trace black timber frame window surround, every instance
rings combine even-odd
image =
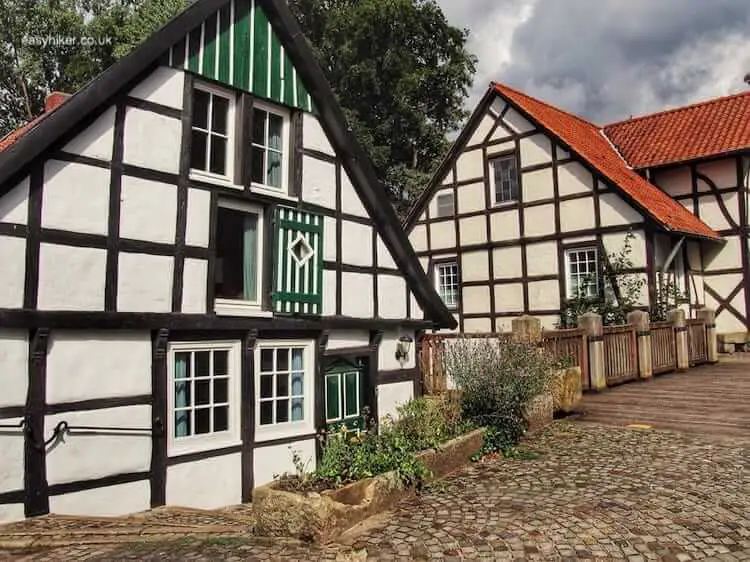
[[[437,212],[437,218],[452,217],[455,213],[455,202],[454,195],[451,191],[450,193],[439,193],[436,198]]]
[[[446,306],[450,309],[455,309],[458,307],[460,283],[459,274],[459,266],[457,260],[442,260],[433,262],[433,269],[435,286],[438,293]]]
[[[565,253],[566,283],[567,295],[569,299],[580,297],[591,298],[598,296],[600,292],[600,273],[599,250],[596,245],[566,248]]]
[[[489,165],[490,179],[494,194],[496,204],[515,202],[519,201],[519,175],[517,155],[513,153],[489,157]]]

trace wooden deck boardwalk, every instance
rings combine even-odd
[[[722,359],[718,364],[694,368],[685,373],[673,373],[657,376],[652,380],[621,385],[596,394],[586,394],[579,409],[583,412],[580,421],[619,426],[635,424],[645,424],[657,429],[664,429],[728,437],[750,438],[750,353]]]

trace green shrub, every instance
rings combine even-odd
[[[464,418],[479,426],[487,427],[484,452],[502,451],[517,444],[528,428],[522,412],[531,399],[546,391],[551,383],[552,372],[557,368],[557,361],[535,345],[487,339],[459,338],[447,346],[443,359],[446,370],[451,376],[460,390],[462,413]]]
[[[398,419],[393,425],[393,430],[402,436],[414,451],[418,451],[437,448],[442,444],[469,431],[473,425],[462,418],[460,401],[441,397],[422,397],[408,402],[398,408]]]

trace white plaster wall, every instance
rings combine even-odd
[[[364,347],[369,345],[369,333],[365,331],[355,331],[332,331],[329,336],[327,347],[328,350],[336,350],[340,349]]]
[[[181,120],[130,107],[126,109],[124,136],[124,153],[123,158],[125,163],[156,170],[172,173],[178,173],[181,142]]]
[[[718,189],[734,188],[737,187],[737,174],[736,159],[732,158],[724,159],[697,165],[697,172],[707,177],[715,184]],[[699,184],[704,183],[699,180]]]
[[[331,270],[323,270],[323,277],[322,312],[324,316],[332,316],[336,314],[336,299],[337,285],[336,272]]]
[[[23,308],[25,277],[25,263],[26,243],[25,239],[5,236],[0,236],[0,264],[4,264],[0,268],[0,308]]]
[[[521,162],[522,168],[539,164],[550,163],[552,160],[552,151],[550,138],[543,134],[539,134],[533,136],[521,139],[519,144],[520,148]]]
[[[115,108],[114,106],[107,109],[90,125],[70,141],[63,147],[63,151],[70,153],[103,160],[110,161],[112,156],[114,137],[115,115]]]
[[[543,243],[530,244],[526,247],[527,261],[527,274],[531,276],[558,274],[558,265],[557,246],[556,242],[541,242]]]
[[[336,209],[336,166],[332,163],[308,156],[303,156],[303,197],[305,201],[324,207],[331,209]]]
[[[729,295],[734,288],[741,282],[741,275],[723,275],[719,276],[706,277],[704,280],[705,287],[709,288],[724,298]],[[746,329],[743,323],[727,310],[724,310],[716,316],[717,333],[722,333],[745,332]],[[705,304],[709,309],[717,310],[719,306],[718,302],[706,290],[705,295]],[[744,309],[744,304],[740,301],[739,306],[735,306],[741,313]],[[739,298],[744,296],[744,291],[740,291]]]
[[[741,261],[741,252],[739,238],[734,236],[732,237],[725,237],[725,245],[721,247],[716,246],[708,247],[704,255],[705,263],[705,267],[707,271],[740,267]]]
[[[403,277],[391,275],[378,275],[378,310],[380,318],[391,319],[406,319],[406,308],[407,288],[406,283]]]
[[[7,523],[24,520],[25,519],[24,504],[2,504],[0,507],[0,522]]]
[[[443,249],[454,248],[457,243],[456,239],[455,224],[452,220],[435,224],[431,224],[429,229],[431,248],[433,251]]]
[[[377,236],[377,248],[378,266],[380,267],[398,269],[396,262],[385,244],[379,233]]]
[[[462,219],[459,222],[460,240],[462,245],[475,244],[481,244],[487,242],[486,218],[481,216]]]
[[[316,443],[314,439],[306,439],[288,444],[254,448],[254,486],[259,487],[271,482],[278,476],[288,473],[292,474],[296,473],[292,458],[293,452],[298,452],[308,471],[313,472],[316,467]]]
[[[208,247],[209,243],[210,219],[210,192],[206,190],[189,188],[188,193],[187,218],[186,233],[186,244],[191,246]]]
[[[59,331],[53,330],[50,337],[47,361],[47,402],[51,404],[72,402],[91,399],[147,395],[151,393],[151,341],[149,332],[111,331]]]
[[[0,198],[0,222],[20,224],[27,224],[28,216],[29,178],[27,177],[18,184],[7,193]]]
[[[172,294],[174,259],[169,256],[159,256],[121,252],[119,256],[119,264],[117,302],[117,309],[121,312],[170,312],[172,308]]]
[[[417,252],[422,252],[427,250],[427,231],[426,226],[422,224],[414,226],[414,227],[409,235],[409,239],[413,248]]]
[[[495,308],[497,313],[511,313],[523,311],[523,286],[520,284],[501,284],[494,287],[495,295]]]
[[[374,314],[374,297],[373,292],[374,288],[372,275],[366,274],[344,272],[342,275],[342,286],[344,289],[342,292],[342,314],[346,316],[360,318],[372,318]]]
[[[495,115],[500,116],[503,112],[507,104],[502,98],[496,97],[490,106],[490,109]]]
[[[501,241],[514,240],[520,238],[519,212],[515,210],[493,213],[490,218],[491,224],[491,237],[492,241]]]
[[[523,173],[522,177],[523,193],[523,198],[525,202],[531,202],[546,199],[552,199],[554,195],[553,173],[551,168]]]
[[[341,196],[342,212],[360,217],[369,218],[370,217],[363,204],[350,179],[346,170],[342,170],[342,191]]]
[[[150,509],[150,485],[148,480],[141,481],[50,497],[50,513],[65,515],[110,517],[111,516],[122,516]]]
[[[22,406],[26,403],[28,383],[28,336],[26,331],[0,329],[0,381],[2,385],[2,391],[0,395],[0,407],[15,406]]]
[[[342,224],[342,263],[351,265],[368,267],[373,265],[373,241],[372,228],[368,226],[344,220]]]
[[[324,240],[323,250],[324,260],[335,262],[337,259],[336,219],[329,217],[324,217],[324,231],[323,242]]]
[[[652,180],[655,183],[667,193],[673,196],[683,195],[692,193],[692,184],[690,170],[687,166],[681,167],[659,172],[653,175]]]
[[[318,120],[315,116],[309,113],[303,113],[303,144],[305,148],[319,151],[332,156],[337,156]]]
[[[175,239],[177,208],[177,186],[125,176],[122,179],[120,230],[120,236],[124,238],[163,243],[174,244]]]
[[[552,330],[557,329],[560,321],[560,315],[537,315],[536,317],[540,320],[543,330]]]
[[[166,482],[166,501],[167,505],[206,509],[214,509],[242,503],[242,467],[241,454],[237,453],[193,462],[188,462],[168,467]]]
[[[530,310],[543,310],[545,311],[556,310],[560,308],[559,286],[556,280],[544,281],[530,282],[528,287],[529,295],[529,304]]]
[[[578,162],[571,162],[558,166],[558,186],[560,196],[564,196],[593,191],[593,179],[591,174],[583,165]]]
[[[726,230],[734,227],[727,220],[717,200],[713,195],[700,197],[699,201],[700,217],[710,227],[716,230]],[[739,208],[736,194],[725,194],[722,195],[730,217],[735,221],[735,224],[739,224],[738,216],[739,212]],[[688,209],[693,209],[691,205]]]
[[[463,282],[484,281],[490,279],[489,270],[489,262],[486,250],[462,253],[461,258],[461,262],[460,266],[461,278]]]
[[[44,169],[44,182],[41,223],[42,227],[85,233],[106,235],[108,228],[108,215],[110,174],[109,170],[83,164],[69,163],[51,160],[46,163]]]
[[[571,157],[570,152],[564,149],[559,145],[557,145],[557,156],[558,160],[567,159]]]
[[[456,181],[461,182],[484,177],[484,161],[482,148],[462,152],[456,161]]]
[[[489,299],[490,295],[488,287],[465,287],[462,289],[463,309],[463,314],[471,314],[488,313],[490,309]]]
[[[61,443],[48,447],[46,464],[48,481],[53,484],[100,478],[111,475],[146,471],[150,470],[151,446],[151,435],[147,433],[135,434],[109,434],[103,432],[98,434],[72,434],[65,436]],[[60,414],[45,417],[45,435],[51,435],[58,422],[67,421],[72,426],[122,427],[151,428],[151,406],[141,405]]]
[[[207,260],[186,258],[185,260],[183,276],[183,289],[182,312],[190,314],[202,314],[206,312],[206,307],[208,276],[208,264]]]
[[[523,210],[524,214],[524,234],[526,237],[543,236],[555,233],[555,209],[553,204],[527,208]]]
[[[632,231],[633,237],[630,242],[632,250],[629,256],[633,263],[634,268],[647,267],[646,243],[645,234],[640,229]],[[626,233],[613,233],[602,235],[602,242],[605,249],[608,254],[615,253],[619,253],[624,247],[627,235]]]
[[[420,320],[424,319],[424,312],[417,299],[414,294],[410,292],[410,310],[411,314],[410,319]]]
[[[486,207],[484,182],[458,186],[457,193],[457,206],[458,212],[462,214],[472,212],[484,210]]]
[[[184,93],[184,72],[168,67],[160,66],[153,72],[130,91],[132,97],[149,101],[182,110]]]
[[[415,358],[416,354],[416,334],[412,331],[405,330],[401,331],[389,331],[384,334],[378,350],[378,366],[379,370],[384,371],[402,369],[410,369],[416,366]],[[399,362],[395,357],[399,339],[404,336],[410,337],[413,341],[409,355],[403,366]]]
[[[464,319],[464,333],[472,333],[476,334],[481,333],[491,333],[491,322],[490,318],[473,318],[471,319]]]
[[[71,247],[42,243],[40,251],[38,307],[41,310],[65,310],[94,311],[103,310],[104,306],[106,260],[106,250],[100,249]]]
[[[513,108],[511,108],[505,115],[503,121],[511,130],[517,133],[526,133],[534,130],[535,128],[532,124]]]
[[[493,273],[494,279],[500,279],[517,278],[522,276],[522,269],[521,246],[513,246],[509,247],[498,248],[493,251]]]
[[[0,430],[0,494],[7,492],[18,491],[24,489],[24,443],[23,432],[20,429],[16,430]],[[21,418],[4,419],[0,418],[0,423],[5,424],[17,424]],[[0,521],[4,520],[0,511]]]
[[[702,259],[700,249],[700,244],[699,242],[687,240],[686,242],[688,261],[688,265],[689,269],[696,271],[702,271],[703,269]]]
[[[387,416],[391,416],[394,420],[398,418],[398,407],[404,404],[414,398],[414,386],[412,382],[403,382],[380,385],[377,387],[378,397],[378,415],[381,420]]]
[[[492,135],[488,140],[489,142],[496,141],[500,141],[508,138],[513,135],[512,131],[501,123],[497,127]],[[515,142],[512,142],[510,146],[514,146]],[[501,144],[496,146],[502,146]]]
[[[492,130],[496,120],[491,114],[484,114],[471,136],[467,144],[469,146],[483,143]]]
[[[643,221],[643,217],[618,195],[614,193],[607,193],[600,196],[600,218],[602,226],[609,226],[629,224]]]
[[[595,210],[593,197],[589,198],[579,199],[568,201],[564,201],[560,203],[560,217],[561,231],[568,232],[595,228]]]

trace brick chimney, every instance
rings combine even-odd
[[[54,91],[48,95],[45,99],[45,113],[48,113],[54,110],[69,98],[70,94]]]

